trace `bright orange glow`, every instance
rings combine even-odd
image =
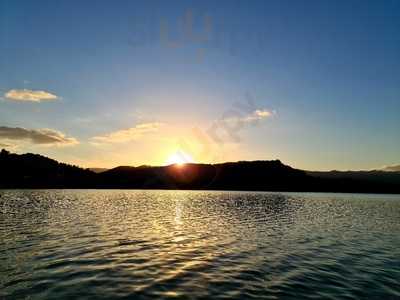
[[[182,151],[178,151],[169,156],[165,163],[168,165],[174,164],[178,166],[184,166],[184,164],[189,163],[193,163],[194,161],[192,157],[186,153]]]

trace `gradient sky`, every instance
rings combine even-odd
[[[85,167],[109,167],[120,165],[165,164],[171,156],[178,155],[200,162],[210,162],[267,159],[278,159],[295,167],[312,170],[349,169],[371,169],[400,163],[400,1],[82,1],[0,1],[0,146],[19,153],[32,152]]]

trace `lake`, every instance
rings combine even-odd
[[[400,299],[400,195],[380,195],[252,192],[126,190],[0,190],[0,299],[225,299],[297,299],[301,298],[348,299]]]

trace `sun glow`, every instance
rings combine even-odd
[[[192,157],[186,153],[182,151],[177,151],[168,157],[168,158],[165,162],[166,165],[169,165],[174,164],[178,166],[182,166],[187,163],[193,163],[194,161]]]

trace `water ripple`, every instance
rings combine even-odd
[[[0,299],[158,299],[174,298],[189,299],[284,299],[314,298],[335,299],[400,299],[400,197],[376,195],[268,193],[191,191],[160,191],[16,190],[0,190]]]

